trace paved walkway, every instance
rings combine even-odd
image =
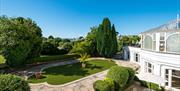
[[[132,85],[124,91],[153,91],[155,90],[151,90],[145,87],[142,87],[139,82],[134,81]]]
[[[51,85],[45,82],[44,83],[34,84],[30,84],[31,88],[31,91],[94,91],[93,88],[93,84],[96,80],[100,80],[104,79],[106,75],[108,70],[105,71],[91,75],[78,80],[76,80],[72,82],[66,84],[60,85]],[[77,60],[73,60],[71,61],[63,62],[62,64],[62,62],[54,64],[49,64],[36,67],[36,68],[29,69],[31,72],[32,70],[35,71],[40,71],[44,69],[45,68],[49,68],[47,67],[62,65],[74,63],[78,62]],[[134,69],[137,69],[138,65],[133,63],[121,61],[119,60],[115,60],[115,62],[119,65],[127,67],[130,67]],[[105,59],[103,58],[95,58],[98,59]],[[35,70],[33,69],[37,69]]]

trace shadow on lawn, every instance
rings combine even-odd
[[[99,66],[91,64],[87,62],[86,64],[86,68],[82,68],[81,65],[81,63],[78,63],[66,65],[54,67],[49,68],[44,70],[45,74],[52,75],[58,75],[71,76],[75,75],[80,76],[85,76],[90,74],[88,70],[103,69],[103,66]]]

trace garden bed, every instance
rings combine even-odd
[[[45,73],[41,74],[44,76],[40,79],[37,79],[33,76],[29,78],[28,82],[31,83],[39,83],[46,82],[53,85],[58,85],[70,82],[84,77],[88,76],[92,74],[96,74],[95,73],[103,71],[117,64],[114,63],[116,62],[106,60],[94,59],[87,61],[87,66],[86,68],[82,68],[80,63],[77,63],[68,65],[52,67],[48,68],[42,71]]]

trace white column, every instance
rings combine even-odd
[[[159,47],[160,43],[159,44],[160,38],[160,33],[156,33],[156,51],[159,51]]]
[[[164,38],[165,42],[164,46],[164,50],[166,53],[166,46],[167,48],[166,41],[167,37],[166,39],[167,35],[165,31]]]
[[[165,78],[165,70],[167,70],[162,67],[161,68],[161,76],[164,80]],[[165,86],[165,83],[167,82],[163,83],[160,85]]]
[[[134,62],[134,52],[132,51],[130,51],[130,61],[133,62]]]
[[[168,79],[168,87],[172,87],[172,71],[173,70],[169,69],[169,73],[168,76],[169,74]]]
[[[154,74],[160,76],[161,71],[160,73],[160,71],[161,67],[160,69],[160,64],[154,64]]]

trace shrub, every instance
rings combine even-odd
[[[97,80],[93,85],[94,90],[97,91],[111,91],[111,86],[110,88],[107,81]]]
[[[159,88],[159,85],[154,83],[143,81],[146,83],[147,87],[156,91],[164,91],[166,90],[162,87]]]
[[[126,86],[128,86],[133,82],[135,75],[135,71],[131,68],[126,67],[127,71],[128,69],[129,76]]]
[[[27,82],[21,78],[17,76],[8,74],[4,74],[6,75],[0,75],[0,91],[30,91],[30,88]]]
[[[140,81],[138,77],[136,75],[134,78],[135,81]]]
[[[109,78],[105,78],[105,80],[103,81],[107,82],[111,90],[109,91],[114,91],[115,89],[115,85],[113,80]]]
[[[3,56],[1,54],[0,57],[0,64],[6,63],[5,62],[5,60]]]
[[[159,85],[151,82],[146,82],[148,81],[140,80],[136,75],[134,79],[135,79],[135,80],[140,82],[141,86],[148,87],[146,88],[152,89],[156,91],[164,91],[166,90],[162,87],[159,88]]]
[[[68,53],[72,48],[73,47],[71,42],[65,42],[64,44],[63,42],[62,49],[65,49]]]
[[[69,52],[67,50],[63,49],[58,49],[57,46],[56,46],[53,44],[49,42],[44,42],[43,45],[41,53],[43,55],[59,55],[66,54]]]
[[[36,57],[40,55],[41,46],[42,40],[42,36],[40,27],[32,20],[28,18],[19,17],[15,18],[9,18],[2,16],[4,17],[0,17],[0,51],[6,60],[6,64],[7,64],[12,67],[14,67],[21,66],[25,64],[27,59]]]
[[[128,75],[128,70],[123,67],[115,66],[114,66],[110,68],[107,74],[107,77],[112,79],[113,81],[114,79],[115,85],[115,89],[118,90],[122,90],[126,84],[128,80],[129,74]]]

